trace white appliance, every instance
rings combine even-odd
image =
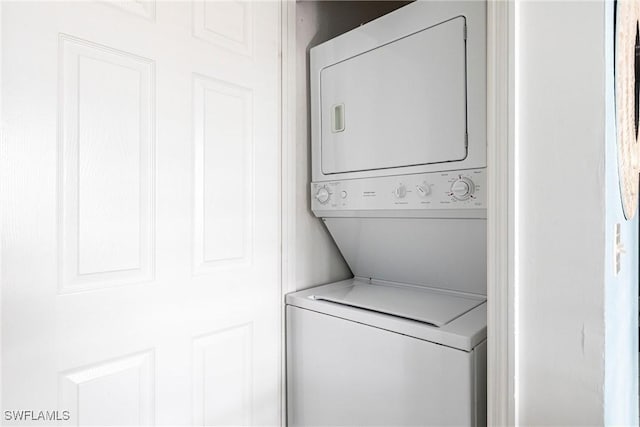
[[[311,54],[312,171],[312,209],[324,222],[353,273],[355,278],[286,295],[288,425],[486,425],[486,221],[485,190],[486,142],[485,137],[486,15],[484,2],[422,2],[418,1],[312,49]]]

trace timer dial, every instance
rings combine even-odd
[[[468,200],[473,194],[475,190],[475,185],[471,179],[465,177],[461,177],[452,184],[450,192],[451,196],[456,200],[461,201]]]

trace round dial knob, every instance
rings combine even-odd
[[[315,195],[316,200],[320,203],[323,204],[327,203],[330,197],[330,194],[326,187],[320,187],[322,188],[318,189]]]
[[[427,184],[423,184],[419,185],[416,185],[416,190],[419,196],[421,197],[425,197],[429,195],[431,191],[430,186]]]
[[[468,178],[460,178],[453,183],[451,187],[451,195],[457,200],[463,201],[469,199],[475,190],[475,184]]]
[[[404,198],[406,195],[406,191],[407,193],[406,187],[402,184],[400,184],[393,192],[396,198]]]

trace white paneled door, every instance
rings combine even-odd
[[[280,423],[279,150],[279,2],[241,1],[171,2],[164,1],[28,2],[2,3],[2,416],[4,424],[69,425],[275,425]]]

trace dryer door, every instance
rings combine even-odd
[[[320,73],[322,173],[329,174],[392,168],[463,160],[467,156],[466,77],[466,19],[459,16],[322,69]]]

